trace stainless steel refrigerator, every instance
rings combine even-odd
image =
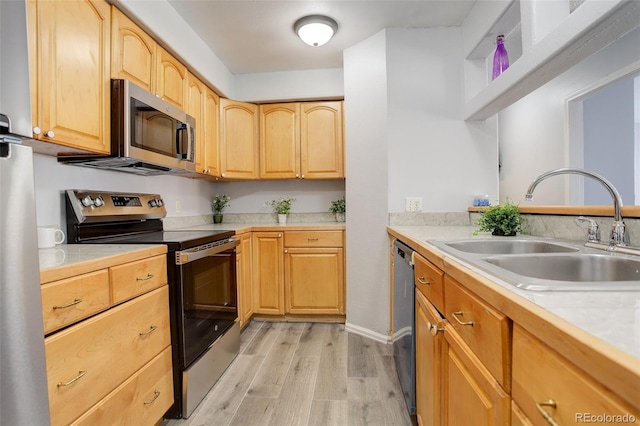
[[[2,142],[5,138],[0,133],[0,425],[22,425],[37,426],[50,424],[45,357],[37,240],[32,148],[18,144]]]

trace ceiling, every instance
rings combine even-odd
[[[274,1],[269,0],[168,0],[172,6],[196,32],[233,74],[257,73],[314,69],[342,68],[342,51],[386,28],[416,28],[460,26],[476,0],[414,0],[410,1],[346,0],[325,0],[321,1],[305,0]],[[293,23],[301,17],[315,14],[327,15],[337,21],[339,27],[335,36],[325,46],[313,47],[304,44],[293,32]]]

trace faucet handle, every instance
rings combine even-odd
[[[586,222],[589,224],[587,230],[588,242],[600,242],[601,235],[600,232],[599,227],[596,221],[582,216],[576,217],[576,221],[578,224]]]

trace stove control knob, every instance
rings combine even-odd
[[[163,200],[159,198],[159,199],[156,200],[157,206],[160,207],[164,206],[164,204]]]
[[[89,195],[87,195],[87,196],[81,199],[81,203],[84,207],[88,207],[93,206],[94,202],[91,196]]]
[[[149,207],[153,208],[156,207],[157,207],[157,203],[155,199],[153,199],[148,202]]]
[[[104,201],[102,197],[99,196],[94,200],[93,205],[96,207],[100,207],[104,205]]]

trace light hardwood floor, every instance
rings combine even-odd
[[[391,426],[412,426],[412,420],[409,416],[396,373],[392,347],[345,331],[343,324],[312,323],[259,322],[253,321],[241,332],[241,352],[189,419],[163,421],[163,426],[206,426],[239,425],[243,426],[284,425],[352,426],[358,425]]]

